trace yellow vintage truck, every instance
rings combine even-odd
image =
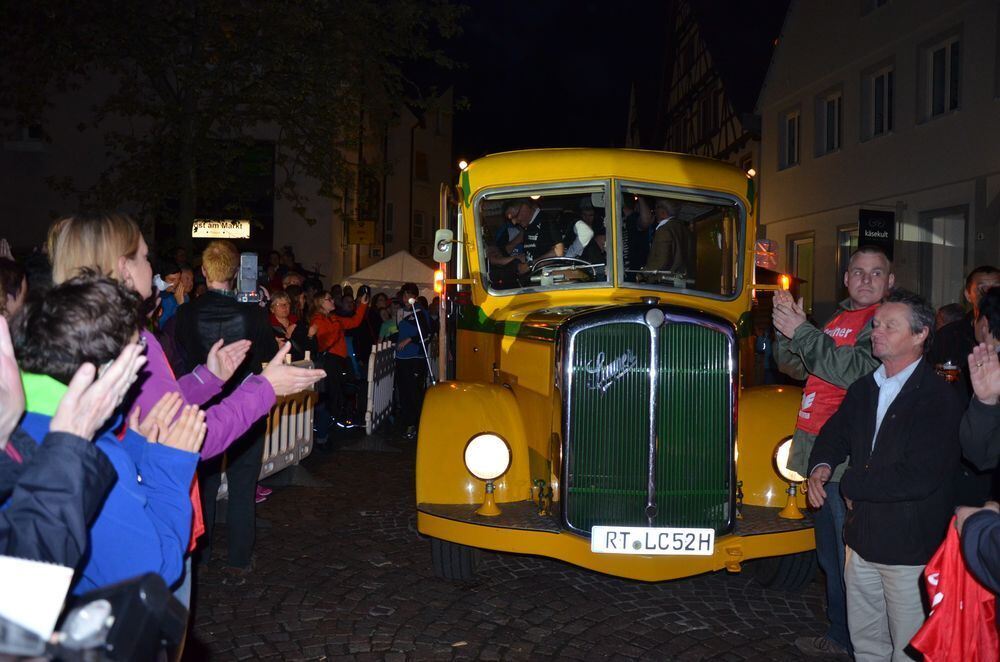
[[[811,579],[815,569],[812,520],[797,511],[806,504],[784,462],[802,392],[789,386],[749,386],[745,380],[753,301],[763,286],[754,282],[752,179],[734,167],[711,159],[658,152],[604,149],[555,149],[493,154],[466,165],[456,189],[443,193],[442,217],[454,220],[435,237],[435,258],[448,265],[454,379],[433,385],[426,394],[419,429],[415,474],[418,531],[431,538],[434,571],[450,580],[471,578],[481,549],[546,556],[616,576],[655,582],[723,569],[738,573],[745,562],[764,585],[793,590]]]

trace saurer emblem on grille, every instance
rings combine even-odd
[[[588,375],[586,382],[586,387],[591,390],[598,390],[603,396],[615,382],[623,378],[638,365],[638,356],[630,349],[607,364],[605,354],[601,351],[594,360],[588,361],[584,368]]]

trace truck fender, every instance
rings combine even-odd
[[[737,480],[742,482],[743,503],[747,505],[781,507],[786,504],[788,484],[777,472],[774,462],[774,452],[780,441],[793,434],[801,401],[801,388],[790,386],[767,385],[744,389],[740,396],[737,438],[738,459],[737,464]],[[799,506],[805,508],[806,502],[800,489],[798,496]]]
[[[474,504],[483,502],[485,483],[472,475],[465,466],[464,453],[466,445],[475,435],[488,432],[496,434],[505,440],[511,449],[511,466],[501,478],[494,482],[496,502],[521,501],[530,498],[530,479],[528,449],[524,424],[515,395],[512,390],[501,385],[481,382],[445,382],[429,388],[426,392],[419,426],[416,462],[416,503]]]

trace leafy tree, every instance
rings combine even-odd
[[[28,126],[42,117],[53,91],[80,88],[108,77],[111,92],[92,109],[80,109],[88,124],[103,131],[113,165],[100,175],[94,187],[78,192],[84,208],[135,204],[146,214],[173,216],[179,229],[188,227],[201,200],[217,199],[235,186],[233,163],[244,158],[262,131],[275,140],[275,165],[288,176],[279,178],[276,194],[288,199],[305,218],[304,194],[295,185],[303,174],[321,182],[320,195],[330,196],[350,183],[344,157],[356,151],[361,121],[388,122],[397,103],[419,103],[420,89],[406,76],[411,67],[449,67],[453,64],[436,45],[440,39],[457,35],[461,8],[446,0],[186,0],[69,2],[61,0],[4,3],[0,12],[6,33],[1,46],[0,97],[11,101],[14,121]],[[74,181],[57,182],[63,190],[74,190]]]

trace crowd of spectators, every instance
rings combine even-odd
[[[843,280],[849,295],[830,322],[820,328],[808,319],[803,303],[782,290],[774,295],[774,352],[778,368],[791,379],[804,381],[802,403],[787,465],[806,478],[807,499],[814,510],[817,556],[825,575],[829,627],[822,637],[800,637],[795,643],[806,656],[850,656],[859,661],[955,658],[955,652],[978,659],[997,659],[996,624],[982,621],[970,595],[962,606],[928,622],[928,612],[950,592],[953,605],[957,598],[955,584],[944,590],[937,585],[943,578],[928,565],[943,548],[950,525],[960,533],[963,561],[952,559],[992,593],[1000,590],[1000,519],[998,462],[1000,455],[1000,271],[991,266],[978,267],[967,276],[963,297],[968,309],[956,315],[956,303],[934,310],[923,298],[897,286],[889,258],[880,248],[863,247],[853,254]],[[981,640],[989,643],[973,652]]]
[[[407,330],[381,333],[407,309],[430,321],[420,304],[404,305],[399,297],[417,293],[409,284],[391,298],[379,292],[371,308],[369,289],[326,288],[314,275],[304,273],[289,250],[271,254],[261,276],[260,301],[241,302],[237,277],[241,255],[230,241],[211,241],[192,265],[183,249],[159,258],[152,254],[138,225],[126,215],[67,216],[51,225],[46,246],[29,260],[15,260],[5,240],[0,245],[0,553],[74,567],[73,593],[80,594],[150,572],[159,575],[183,605],[190,605],[193,563],[217,564],[227,584],[241,584],[254,567],[255,504],[267,495],[258,485],[267,417],[278,397],[319,386],[329,421],[352,428],[364,411],[364,385],[369,357],[378,341],[399,336],[405,361],[424,354]],[[217,498],[223,471],[227,482],[227,550],[213,558],[211,545]],[[406,426],[416,426],[418,396],[404,392],[398,397]],[[425,384],[411,379],[403,388],[422,392]]]
[[[236,279],[241,255],[230,241],[209,242],[194,267],[183,250],[158,261],[134,221],[121,214],[64,217],[51,226],[45,252],[51,272],[16,260],[0,240],[0,544],[3,553],[75,567],[73,592],[81,593],[145,573],[157,573],[185,606],[191,602],[192,559],[220,563],[228,583],[240,584],[254,566],[255,513],[266,417],[278,397],[319,385],[328,429],[318,431],[330,448],[338,431],[357,427],[364,410],[367,367],[376,347],[388,341],[394,354],[398,429],[406,439],[415,439],[428,372],[427,347],[435,332],[438,301],[429,304],[412,282],[391,293],[337,285],[328,287],[298,264],[290,250],[270,253],[260,275],[261,301],[241,302]],[[863,247],[853,254],[843,280],[849,296],[823,328],[809,321],[802,301],[783,291],[775,293],[772,320],[776,366],[805,387],[788,466],[805,477],[809,502],[815,512],[817,553],[826,577],[829,630],[822,636],[796,641],[807,656],[850,654],[857,660],[904,660],[916,654],[910,642],[927,621],[925,569],[952,525],[959,533],[967,569],[989,591],[1000,591],[1000,360],[1000,269],[983,265],[969,273],[963,295],[968,312],[956,316],[954,303],[935,311],[920,297],[896,285],[891,262],[881,248]],[[213,560],[210,545],[222,470],[228,481],[228,548],[224,560]]]

